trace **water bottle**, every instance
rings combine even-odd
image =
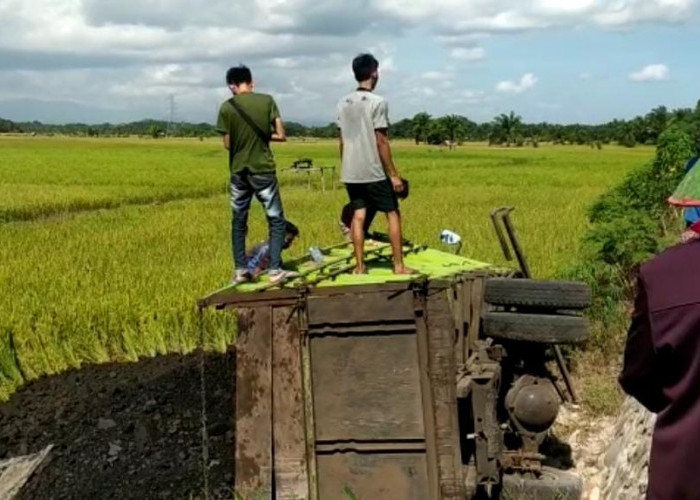
[[[312,260],[316,265],[320,265],[324,262],[324,258],[323,254],[319,248],[313,246],[309,248],[309,254]]]

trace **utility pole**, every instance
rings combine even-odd
[[[169,111],[168,121],[166,133],[166,136],[171,136],[173,132],[173,128],[175,120],[176,107],[175,98],[174,94],[170,94],[168,97]]]

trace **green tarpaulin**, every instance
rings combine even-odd
[[[301,274],[299,278],[289,280],[282,286],[292,287],[306,283],[316,287],[363,285],[408,281],[428,278],[432,279],[443,278],[469,271],[481,270],[498,272],[495,267],[489,264],[429,248],[407,244],[404,248],[406,265],[418,271],[418,276],[399,276],[392,274],[391,249],[388,244],[367,242],[365,259],[367,270],[366,275],[356,275],[351,272],[354,265],[352,246],[348,243],[339,248],[334,246],[324,250],[324,265],[319,267],[308,259],[301,259],[289,266]],[[258,292],[273,288],[265,275],[255,282],[229,286],[214,293],[210,297],[216,296],[228,292]]]
[[[689,207],[700,207],[700,163],[693,167],[685,176],[672,195],[668,200],[670,204],[678,206]]]

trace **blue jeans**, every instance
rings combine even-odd
[[[269,230],[270,271],[281,269],[281,254],[285,236],[285,221],[277,177],[275,173],[256,174],[249,172],[247,169],[232,175],[230,187],[232,214],[232,245],[234,261],[236,270],[247,270],[246,243],[248,215],[253,195],[262,204],[266,214]]]

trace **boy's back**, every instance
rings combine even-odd
[[[231,157],[230,165],[231,173],[236,173],[247,167],[252,173],[270,173],[275,171],[274,159],[270,149],[240,115],[228,100],[221,104],[217,125],[217,130],[222,133],[230,135],[231,141],[230,145]],[[236,102],[251,118],[268,135],[272,134],[274,119],[280,116],[276,103],[270,95],[250,92],[236,95],[233,98]]]
[[[341,131],[343,146],[341,181],[349,184],[378,182],[386,179],[386,174],[383,168],[378,152],[375,130],[388,128],[388,105],[384,98],[366,90],[356,90],[339,101],[338,106],[338,125]]]

